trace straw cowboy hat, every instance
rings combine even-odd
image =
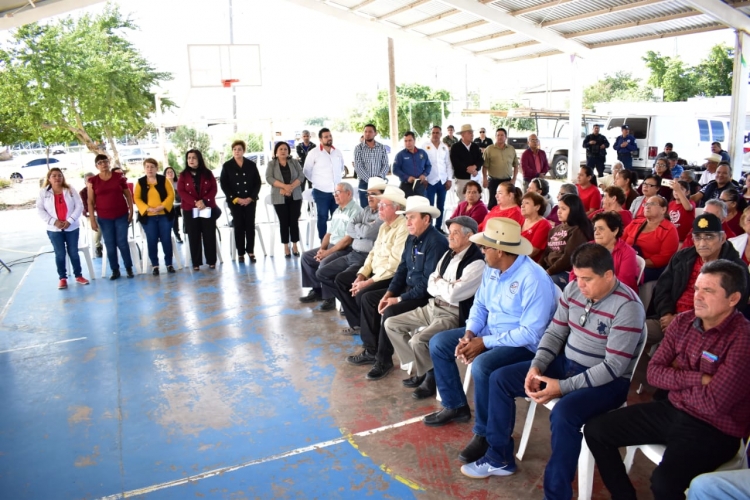
[[[440,217],[441,214],[440,210],[435,207],[431,206],[428,199],[422,196],[412,196],[406,199],[406,206],[405,210],[396,212],[399,214],[416,213],[425,213],[430,215],[434,218]]]
[[[367,191],[374,190],[385,191],[387,184],[387,180],[383,179],[379,177],[372,177],[368,180],[368,184],[366,189],[360,189],[360,191]]]
[[[531,243],[525,238],[521,236],[521,227],[519,223],[511,219],[502,217],[497,217],[487,221],[484,232],[479,233],[470,237],[470,240],[476,244],[493,248],[517,255],[530,255],[533,250]]]
[[[705,160],[718,163],[722,161],[722,157],[719,154],[713,153],[712,154],[705,158]]]
[[[465,124],[463,125],[462,125],[459,133],[468,132],[473,132],[472,126],[469,124]]]
[[[384,194],[376,196],[377,199],[382,200],[386,200],[397,203],[402,207],[406,206],[407,202],[404,191],[394,186],[387,185],[384,190]]]

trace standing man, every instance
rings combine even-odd
[[[437,207],[441,214],[436,220],[435,227],[442,233],[443,216],[444,206],[447,192],[451,189],[453,176],[453,168],[450,161],[450,149],[445,143],[441,142],[441,128],[438,126],[433,126],[430,140],[424,143],[422,148],[426,151],[432,166],[430,173],[427,177],[427,183],[426,196],[432,205]]]
[[[299,160],[302,167],[304,168],[305,161],[307,156],[308,152],[316,147],[315,143],[310,141],[310,132],[307,130],[302,130],[302,142],[297,144],[295,148]],[[310,181],[308,180],[302,182],[301,189],[304,191],[306,184],[310,185]]]
[[[659,159],[667,159],[668,155],[673,151],[673,145],[670,141],[664,145],[664,150],[657,155],[654,161],[653,167],[655,167],[656,163]]]
[[[423,196],[426,190],[428,184],[427,177],[430,173],[432,167],[427,153],[415,146],[415,134],[408,130],[403,137],[405,148],[397,154],[394,161],[393,172],[401,181],[400,187],[404,192],[407,198],[414,195]]]
[[[628,170],[633,170],[633,163],[632,152],[638,149],[635,137],[629,133],[629,127],[626,123],[621,126],[622,135],[616,138],[614,141],[613,149],[617,152],[617,159],[622,162],[625,169]]]
[[[713,153],[705,158],[706,162],[706,170],[702,172],[699,180],[699,184],[703,186],[716,179],[717,171],[719,164],[722,160],[720,154]]]
[[[595,124],[593,127],[593,133],[586,136],[583,142],[583,146],[586,151],[586,156],[587,166],[596,170],[599,178],[603,177],[604,171],[604,164],[606,156],[606,150],[610,145],[608,141],[604,135],[600,134],[600,124]]]
[[[328,128],[322,128],[319,133],[320,146],[308,151],[303,170],[305,177],[311,181],[313,198],[317,208],[317,228],[321,241],[326,234],[328,217],[332,216],[337,207],[333,192],[342,179],[344,168],[344,162],[342,154],[332,144],[332,134]]]
[[[536,178],[544,178],[549,169],[549,165],[548,160],[544,151],[540,149],[540,142],[536,134],[531,134],[528,138],[528,142],[529,148],[522,153],[521,160],[521,166],[524,183],[524,191],[526,191],[530,182]]]
[[[461,127],[461,140],[452,145],[450,151],[450,160],[454,170],[455,180],[455,187],[459,202],[464,200],[463,191],[464,187],[471,177],[479,173],[484,163],[482,154],[477,144],[473,143],[473,131],[470,124],[466,124]]]
[[[480,130],[480,137],[473,140],[480,148],[480,150],[483,154],[487,147],[493,144],[492,139],[486,137],[486,131],[483,126]]]
[[[720,156],[722,161],[729,162],[731,161],[730,156],[728,152],[722,149],[721,143],[717,142],[713,142],[711,146],[712,153]]]
[[[370,123],[364,126],[363,139],[354,149],[354,169],[359,180],[359,202],[361,207],[365,209],[368,205],[367,190],[369,178],[376,177],[386,180],[389,172],[389,165],[387,151],[383,145],[375,141],[377,133],[375,125]]]
[[[445,145],[449,148],[450,148],[460,140],[458,138],[454,136],[454,128],[452,124],[447,127],[448,135],[443,138],[442,140]]]
[[[515,148],[506,144],[507,136],[507,131],[503,128],[498,128],[496,132],[496,142],[485,149],[483,154],[484,168],[482,169],[483,183],[483,187],[488,188],[490,193],[496,193],[499,185],[503,182],[511,182],[514,186],[517,178],[519,163]],[[497,203],[495,196],[491,196],[488,205],[488,210],[491,210]]]

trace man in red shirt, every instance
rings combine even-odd
[[[750,324],[737,309],[749,282],[739,265],[725,260],[716,260],[703,266],[696,280],[694,298],[695,310],[678,315],[667,330],[663,341],[648,367],[648,381],[653,385],[670,391],[667,400],[629,406],[594,418],[584,426],[584,435],[597,464],[604,484],[616,499],[636,499],[636,492],[628,478],[618,447],[658,443],[667,447],[662,460],[651,475],[651,489],[656,499],[682,499],[692,479],[700,474],[713,471],[736,455],[742,439],[750,433],[750,387],[747,383],[747,361],[750,356]]]

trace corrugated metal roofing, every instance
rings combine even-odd
[[[701,14],[688,7],[681,6],[675,7],[669,5],[659,4],[639,8],[622,12],[617,12],[604,16],[598,16],[553,26],[551,27],[557,31],[565,34],[613,26],[625,23],[637,21],[648,21],[649,19],[662,18],[665,16],[680,15],[690,13]]]

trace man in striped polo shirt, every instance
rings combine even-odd
[[[472,478],[483,478],[494,475],[505,476],[515,473],[513,430],[516,416],[515,397],[529,397],[539,405],[560,397],[551,414],[551,455],[545,471],[544,490],[546,499],[570,499],[581,445],[581,427],[591,418],[619,407],[625,402],[640,345],[645,339],[643,334],[645,312],[637,294],[615,277],[613,258],[607,249],[595,243],[587,243],[576,249],[571,259],[577,279],[567,286],[559,303],[554,317],[541,340],[534,359],[498,369],[490,377],[489,413],[487,428],[488,450],[484,457],[473,463],[462,466],[461,472]]]

